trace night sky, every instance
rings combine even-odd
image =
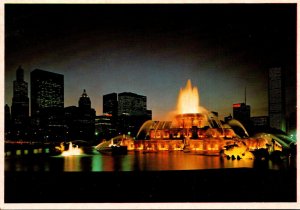
[[[232,112],[232,103],[244,102],[244,91],[247,86],[247,104],[251,105],[251,116],[268,115],[268,68],[282,66],[287,76],[286,88],[288,108],[296,106],[296,4],[221,4],[207,5],[203,4],[151,5],[82,5],[44,4],[38,5],[6,4],[5,9],[5,103],[11,105],[15,72],[20,64],[25,71],[25,79],[30,85],[30,72],[37,68],[63,74],[65,79],[65,106],[77,105],[84,88],[91,99],[92,105],[98,115],[102,115],[102,95],[110,93],[132,92],[147,96],[147,108],[153,110],[153,120],[165,120],[167,114],[175,109],[179,90],[186,85],[187,80],[191,79],[193,85],[198,87],[200,95],[200,104],[209,110],[219,112],[221,120]]]

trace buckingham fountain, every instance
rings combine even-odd
[[[188,79],[186,86],[180,89],[178,97],[176,111],[172,111],[170,121],[154,121],[150,120],[145,122],[141,127],[137,135],[135,140],[127,136],[119,137],[122,141],[122,144],[127,146],[128,150],[142,151],[147,152],[171,151],[180,150],[186,152],[195,152],[207,155],[224,155],[230,158],[254,158],[255,152],[262,150],[271,153],[275,151],[281,151],[286,148],[290,148],[291,145],[297,143],[290,140],[285,141],[272,134],[261,133],[254,136],[250,137],[244,126],[237,120],[233,119],[226,123],[220,121],[215,113],[208,110],[204,107],[200,105],[200,100],[198,88],[192,85],[191,81]],[[238,128],[243,131],[242,136],[237,135],[234,128]]]
[[[280,152],[286,148],[290,148],[291,145],[297,143],[290,140],[284,141],[272,134],[263,133],[250,137],[244,126],[237,120],[233,119],[225,123],[220,121],[215,113],[210,111],[204,107],[200,105],[200,100],[198,88],[192,85],[191,80],[188,80],[185,87],[180,89],[178,97],[176,110],[170,113],[170,121],[158,121],[148,120],[142,125],[134,139],[130,136],[122,135],[111,139],[110,142],[115,142],[114,144],[107,142],[103,142],[95,147],[100,150],[108,145],[118,145],[126,146],[128,150],[141,151],[145,153],[152,152],[167,151],[171,152],[173,151],[194,152],[206,155],[223,155],[229,158],[254,158],[255,152],[262,150],[270,153],[278,151]],[[242,131],[242,136],[236,134],[235,127]]]

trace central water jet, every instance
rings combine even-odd
[[[209,126],[208,113],[208,111],[204,108],[200,106],[200,101],[199,92],[197,87],[193,87],[190,78],[187,82],[185,87],[180,89],[178,97],[176,114],[175,117],[175,127],[180,128],[191,128],[195,126],[199,128],[206,126]]]
[[[186,85],[183,89],[181,88],[179,93],[177,105],[177,112],[178,114],[182,114],[199,113],[200,111],[200,101],[198,89],[197,87],[193,87],[191,81],[192,80],[188,80]]]

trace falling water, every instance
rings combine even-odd
[[[243,125],[239,121],[235,119],[231,119],[228,123],[231,127],[234,126],[241,127],[239,128],[243,129],[244,133],[248,138],[249,136],[249,135],[247,131]]]
[[[149,120],[145,122],[144,123],[140,128],[136,136],[137,137],[139,137],[141,133],[141,132],[145,132],[147,134],[148,133],[150,129],[153,124],[153,121],[151,120]]]
[[[64,156],[68,156],[81,155],[83,153],[82,149],[79,148],[77,144],[75,148],[74,149],[72,142],[70,142],[69,145],[69,147],[67,151],[63,151],[61,155]]]

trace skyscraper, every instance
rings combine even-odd
[[[11,124],[11,115],[9,106],[6,103],[5,108],[5,139],[6,139],[10,138]]]
[[[250,120],[250,115],[251,109],[250,105],[246,105],[245,103],[235,103],[237,104],[233,104],[233,118],[239,121],[246,127],[248,127]]]
[[[103,95],[103,116],[101,116],[97,117],[97,127],[99,131],[99,135],[103,136],[103,138],[110,138],[115,135],[117,134],[117,130],[118,110],[118,97],[117,93],[111,93],[109,94]]]
[[[47,108],[64,108],[64,76],[60,74],[55,73],[38,69],[31,72],[31,115],[34,116],[42,109]]]
[[[63,129],[64,103],[64,76],[60,74],[55,73],[38,69],[36,69],[31,72],[31,113],[33,124],[37,129],[43,131],[43,136],[38,138],[43,138],[48,140],[50,138],[59,139],[63,133]]]
[[[145,115],[147,109],[146,104],[147,100],[146,96],[139,95],[134,93],[127,92],[123,92],[118,94],[118,114],[119,116],[124,115]]]
[[[79,139],[84,140],[91,142],[95,139],[95,114],[96,114],[95,110],[91,108],[91,101],[85,90],[83,90],[83,92],[78,102],[78,107],[73,106],[65,108],[65,122],[67,129],[68,135],[67,135],[69,140]]]
[[[147,100],[146,96],[144,96],[129,92],[118,93],[118,125],[120,133],[127,134],[131,134],[134,136],[136,135],[140,127],[145,121],[153,119],[152,118],[152,112],[149,110],[147,110]]]
[[[103,96],[103,114],[108,114],[113,116],[111,117],[117,117],[118,113],[118,98],[117,93],[112,93],[104,95]]]
[[[28,87],[28,83],[24,81],[24,70],[20,67],[19,67],[16,72],[16,79],[13,83],[13,94],[11,112],[12,122],[14,133],[15,133],[19,134],[17,138],[24,138],[24,134],[26,131],[28,125],[29,119],[29,108]]]
[[[270,127],[273,128],[279,129],[283,131],[286,131],[285,110],[285,99],[283,78],[282,69],[280,68],[270,68],[269,71],[269,87],[268,91],[269,101],[269,119]]]
[[[77,120],[78,124],[78,130],[79,132],[77,137],[81,139],[83,139],[87,141],[93,141],[95,137],[95,120],[96,114],[95,110],[91,108],[91,101],[88,95],[87,94],[85,89],[84,89],[82,94],[80,98],[79,97],[78,108],[78,116]]]
[[[79,100],[78,105],[79,108],[84,109],[91,109],[91,101],[88,95],[87,94],[85,89],[84,88],[82,95]]]

